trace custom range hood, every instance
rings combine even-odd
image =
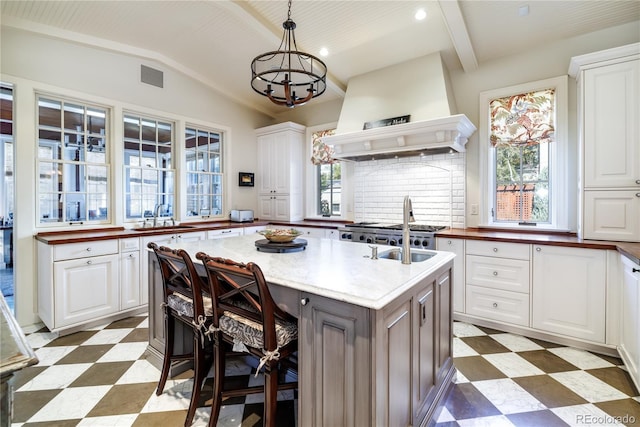
[[[430,55],[355,77],[349,81],[335,135],[321,138],[323,143],[333,146],[334,158],[357,161],[417,155],[421,153],[430,154],[455,151],[463,152],[468,139],[477,129],[464,114],[456,114],[455,102],[451,93],[448,75],[439,53]],[[394,118],[400,123],[387,126],[369,127],[376,121],[390,122]]]

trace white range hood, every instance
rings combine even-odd
[[[424,152],[434,153],[454,151],[463,152],[469,138],[477,129],[465,115],[456,113],[455,103],[450,87],[448,73],[438,53],[429,55],[352,78],[349,82],[335,135],[322,138],[322,142],[333,147],[337,159],[365,160],[414,155]],[[362,130],[366,122],[382,120],[410,115],[410,122]]]
[[[340,134],[323,138],[323,143],[334,146],[334,158],[352,160],[366,160],[415,155],[422,153],[431,154],[454,151],[463,153],[469,137],[475,132],[476,128],[465,115],[460,114],[441,118],[369,129],[355,132]]]

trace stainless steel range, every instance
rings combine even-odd
[[[344,227],[339,229],[340,240],[358,242],[358,243],[381,244],[395,246],[402,246],[402,224],[390,224],[367,222],[348,224]],[[445,226],[437,226],[418,224],[409,224],[410,232],[410,246],[414,248],[431,249],[435,249],[435,240],[434,236],[436,232],[448,228]]]

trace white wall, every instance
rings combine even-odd
[[[114,106],[115,117],[125,109],[151,113],[180,120],[219,126],[229,131],[226,148],[229,161],[226,165],[229,179],[226,188],[229,195],[229,208],[255,209],[256,195],[254,188],[240,188],[237,184],[238,171],[251,172],[256,170],[255,141],[254,129],[272,123],[270,118],[233,102],[196,81],[166,66],[147,60],[110,51],[93,48],[2,26],[0,53],[0,80],[14,84],[15,110],[16,175],[15,180],[17,198],[14,216],[16,307],[16,318],[24,328],[38,323],[36,294],[37,278],[34,234],[38,231],[35,223],[36,201],[35,197],[36,117],[35,91],[41,91]],[[140,82],[140,64],[164,71],[164,88],[154,87]],[[121,185],[115,185],[112,191],[115,195],[122,194]],[[123,215],[115,214],[115,226]],[[116,172],[114,181],[121,183],[121,178]]]

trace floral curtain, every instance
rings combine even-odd
[[[322,142],[321,138],[326,136],[330,136],[335,134],[335,129],[330,129],[321,131],[314,132],[312,136],[312,153],[311,162],[315,165],[330,164],[338,162],[339,161],[333,158],[334,152],[333,147]]]
[[[491,146],[508,145],[519,146],[534,145],[544,142],[552,142],[554,137],[555,95],[555,88],[542,90],[495,99],[490,102],[491,123],[490,138]]]

